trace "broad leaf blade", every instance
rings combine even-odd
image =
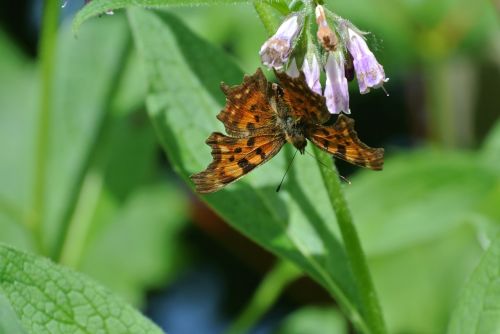
[[[489,247],[464,289],[452,318],[448,332],[450,334],[460,333],[461,334],[481,334],[498,333],[500,330],[500,233]]]
[[[496,229],[492,220],[481,212],[486,200],[497,209],[499,201],[498,192],[494,192],[498,179],[497,174],[485,166],[475,153],[427,150],[401,153],[387,159],[382,173],[361,173],[352,179],[352,185],[346,187],[346,192],[370,265],[387,321],[390,332],[444,332],[449,321],[450,311],[458,296],[458,292],[481,256],[482,250],[480,241],[488,230]],[[405,307],[400,307],[409,300],[413,301]]]
[[[0,248],[0,291],[10,303],[27,333],[39,334],[44,333],[60,334],[73,333],[161,333],[163,332],[131,307],[91,280],[81,274],[57,265],[46,259],[22,252],[3,245]]]
[[[269,250],[292,261],[328,289],[356,321],[364,322],[358,313],[357,296],[352,284],[352,278],[343,249],[336,235],[335,219],[315,161],[307,156],[297,159],[283,190],[277,194],[275,189],[293,152],[287,146],[279,155],[240,181],[217,193],[203,197],[217,212],[236,228]],[[212,131],[223,131],[222,124],[214,118],[223,104],[223,95],[212,88],[215,82],[224,81],[231,85],[242,81],[241,72],[225,54],[190,33],[179,20],[168,14],[163,15],[163,20],[154,13],[134,8],[128,13],[137,46],[146,66],[152,91],[148,99],[148,109],[161,141],[175,169],[190,183],[188,176],[205,168],[210,161],[210,148],[203,143]]]
[[[247,3],[251,0],[93,0],[93,1],[84,6],[82,10],[79,11],[74,20],[73,25],[73,30],[77,31],[82,23],[88,19],[95,16],[100,15],[108,11],[121,9],[128,7],[136,7],[138,6],[146,8],[156,8],[176,6],[187,6],[210,5],[218,5],[242,3]]]
[[[184,226],[187,209],[185,200],[174,187],[167,188],[164,184],[160,186],[141,186],[120,206],[116,205],[116,198],[108,191],[104,191],[100,199],[101,209],[97,211],[94,223],[98,228],[87,244],[79,267],[84,272],[90,275],[119,295],[124,297],[135,305],[143,306],[145,291],[164,286],[166,281],[170,281],[186,256],[182,251],[179,234]]]
[[[48,169],[46,179],[44,230],[45,245],[49,248],[50,254],[55,254],[55,245],[59,242],[58,237],[63,224],[71,218],[68,210],[78,193],[80,182],[91,161],[92,154],[99,144],[95,142],[110,110],[113,95],[116,90],[117,82],[131,49],[131,40],[123,17],[116,16],[105,20],[97,20],[86,26],[77,39],[72,35],[68,25],[63,25],[60,30],[57,58],[58,64],[54,74],[54,94],[50,130],[51,137],[49,151],[47,158]]]
[[[35,114],[38,97],[38,87],[36,77],[37,72],[34,63],[30,62],[7,37],[1,30],[0,33],[0,74],[0,130],[0,154],[2,158],[0,165],[0,242],[7,242],[23,249],[32,249],[31,240],[24,225],[28,214],[32,183],[34,152]]]
[[[477,156],[471,153],[443,152],[426,150],[403,154],[387,160],[382,173],[361,173],[347,189],[346,194],[367,253],[374,256],[430,240],[456,227],[473,214],[487,193],[492,191],[498,178],[494,173],[477,163]],[[368,201],[367,196],[376,199]]]

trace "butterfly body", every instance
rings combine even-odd
[[[292,109],[283,100],[282,93],[278,92],[282,89],[275,84],[272,85],[276,87],[277,94],[270,99],[275,99],[277,103],[271,103],[271,105],[276,105],[276,109],[272,108],[276,115],[275,128],[283,135],[285,140],[295,146],[302,155],[307,144],[306,133],[307,124],[303,123],[302,118],[295,117],[288,111]]]
[[[383,148],[370,148],[359,140],[354,129],[354,121],[346,116],[340,114],[333,125],[329,125],[331,116],[327,110],[324,97],[311,91],[302,72],[298,78],[292,78],[283,73],[275,72],[281,84],[269,83],[259,68],[254,75],[245,77],[242,84],[231,87],[221,83],[221,88],[226,96],[226,106],[217,117],[224,125],[228,136],[218,132],[212,133],[206,142],[212,149],[213,160],[205,170],[191,176],[198,192],[203,193],[214,192],[245,175],[277,154],[285,143],[289,142],[303,154],[308,140],[320,148],[339,158],[360,166],[378,170],[382,169],[383,159]]]

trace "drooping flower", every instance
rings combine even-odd
[[[271,68],[280,69],[287,63],[291,52],[294,40],[300,33],[302,26],[302,21],[298,14],[293,14],[283,21],[283,22],[274,35],[263,44],[259,53],[263,64]]]
[[[346,46],[353,59],[353,63],[361,95],[369,92],[371,88],[379,88],[389,79],[385,77],[385,73],[383,67],[379,64],[374,55],[369,48],[363,36],[347,23],[344,26],[346,30],[346,38],[347,36]]]
[[[327,107],[330,113],[337,114],[343,112],[350,115],[349,102],[348,84],[345,76],[344,65],[345,60],[342,51],[337,51],[335,52],[330,52],[328,56],[325,68],[326,76],[326,83],[324,93],[326,100]]]
[[[317,59],[314,54],[306,55],[306,56],[303,62],[301,70],[304,74],[306,82],[310,89],[321,96],[322,92],[320,80],[320,67]],[[300,73],[295,58],[292,58],[286,72],[289,76],[295,78],[299,77]]]
[[[311,90],[318,94],[322,95],[322,90],[320,80],[320,68],[316,57],[314,54],[304,59],[302,70],[304,73],[306,81]]]

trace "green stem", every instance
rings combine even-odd
[[[60,0],[46,0],[44,7],[41,36],[40,38],[39,51],[41,67],[41,93],[38,120],[38,124],[36,140],[35,161],[35,169],[32,207],[28,221],[28,225],[32,232],[37,244],[36,246],[41,254],[45,254],[45,246],[43,243],[43,224],[45,204],[45,193],[47,162],[53,90],[54,71],[56,60],[57,31],[60,6]]]
[[[68,267],[77,268],[80,263],[80,260],[85,247],[92,223],[92,219],[97,207],[102,192],[103,184],[103,178],[102,171],[98,168],[94,171],[89,171],[85,178],[78,198],[78,202],[75,207],[65,235],[58,262]]]
[[[285,261],[279,261],[265,277],[257,289],[251,300],[243,311],[226,332],[226,334],[239,334],[248,333],[249,331],[263,315],[267,311],[274,305],[276,301],[288,284],[292,282],[302,275],[298,269],[289,262]]]
[[[329,199],[336,216],[337,221],[343,240],[349,262],[353,275],[361,303],[361,312],[372,333],[387,333],[380,306],[370,274],[365,256],[362,250],[360,241],[354,225],[352,217],[343,193],[340,180],[332,171],[331,167],[331,156],[314,146],[314,152],[319,162],[319,167],[327,190],[329,195]]]

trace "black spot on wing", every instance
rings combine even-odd
[[[328,140],[324,139],[323,138],[322,144],[325,149],[328,149],[329,145],[329,144]]]
[[[266,154],[265,153],[262,149],[261,147],[260,147],[256,149],[255,153],[258,155],[260,155],[260,156],[263,161],[266,157]]]
[[[246,145],[249,147],[253,147],[255,143],[255,137],[250,137],[247,141]]]
[[[337,150],[340,155],[345,155],[346,153],[346,147],[343,145],[339,145],[341,144],[337,145]]]
[[[242,168],[244,173],[247,173],[253,169],[256,165],[249,163],[247,159],[245,158],[242,159],[238,161],[238,166]]]

